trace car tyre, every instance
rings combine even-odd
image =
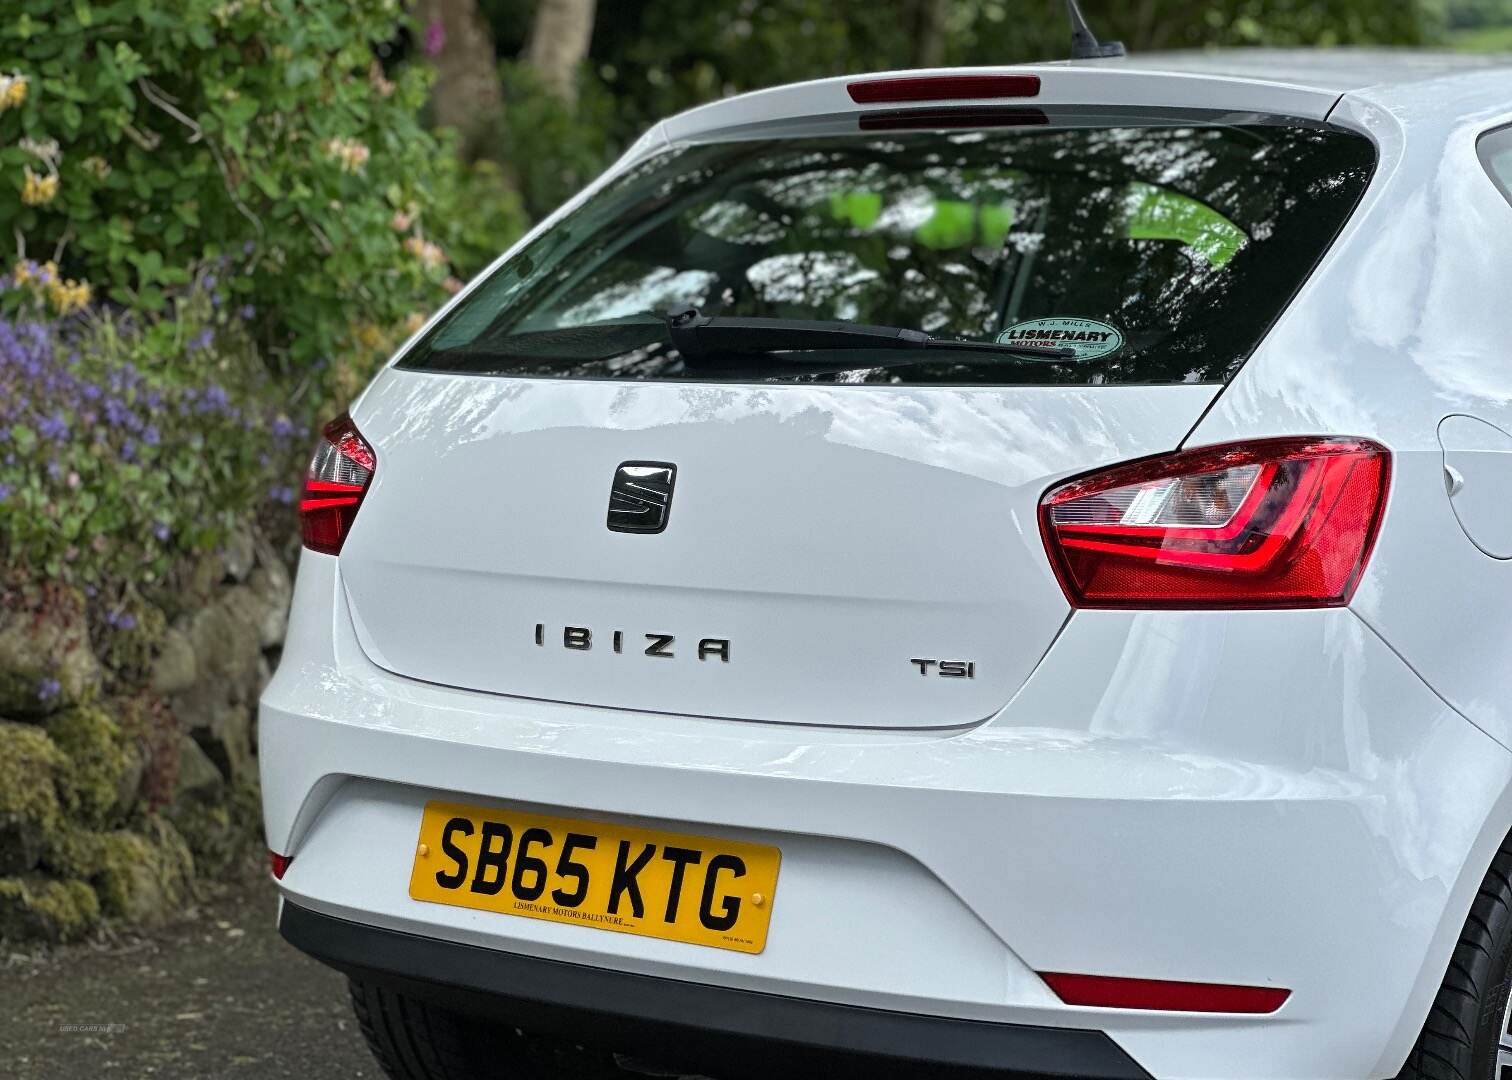
[[[1505,1076],[1512,1077],[1512,996],[1512,836],[1502,844],[1478,893],[1420,1037],[1408,1057],[1397,1080],[1501,1080]]]
[[[349,979],[349,989],[355,1016],[368,1047],[390,1080],[590,1080],[622,1076],[610,1056],[560,1041],[536,1037],[504,1024],[490,1024],[375,984]]]

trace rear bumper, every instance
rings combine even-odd
[[[292,945],[348,975],[392,986],[416,997],[542,1032],[556,1033],[622,1050],[675,1048],[687,1059],[728,1060],[787,1050],[855,1054],[901,1062],[972,1068],[1007,1077],[1024,1075],[1077,1077],[1089,1080],[1148,1080],[1149,1075],[1102,1032],[984,1022],[863,1008],[636,974],[498,951],[350,922],[285,902],[280,915],[280,932]]]
[[[843,731],[595,709],[467,692],[400,679],[372,665],[356,645],[333,558],[305,556],[283,663],[262,700],[260,743],[268,843],[296,859],[279,886],[289,904],[327,917],[509,958],[532,958],[714,991],[984,1026],[1101,1033],[1156,1078],[1362,1079],[1395,1075],[1421,1024],[1472,899],[1508,820],[1512,755],[1448,707],[1349,611],[1143,614],[1079,612],[1018,696],[987,722],[964,732]],[[414,901],[406,893],[421,809],[428,798],[451,798],[777,845],[784,858],[766,951],[756,956]],[[1035,974],[1041,970],[1288,988],[1292,997],[1272,1016],[1240,1016],[1066,1007]]]

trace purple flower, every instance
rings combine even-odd
[[[61,693],[61,683],[55,679],[47,678],[40,681],[37,692],[38,700],[45,703],[58,697]]]
[[[166,542],[170,535],[170,528],[165,524],[159,523],[154,525],[152,531],[154,536],[161,542]]]
[[[6,501],[13,492],[14,488],[8,484],[0,482],[0,503]]]
[[[120,456],[123,461],[130,462],[135,459],[137,445],[135,440],[128,438],[124,442],[121,448]]]
[[[117,628],[124,631],[129,631],[134,629],[137,625],[137,621],[134,615],[130,613],[121,614],[116,622]]]
[[[142,440],[146,445],[153,446],[159,445],[161,440],[160,434],[155,425],[148,424],[142,433]]]
[[[209,348],[213,341],[213,331],[207,327],[194,336],[190,341],[188,345],[188,351],[194,353]]]
[[[251,240],[245,241],[242,249],[244,254],[250,255],[255,249],[255,243]]]
[[[51,416],[42,418],[37,426],[40,436],[60,442],[64,441],[67,437],[69,431],[67,420],[61,412],[54,412]]]
[[[246,321],[252,320],[256,314],[256,307],[249,303],[242,306],[239,310],[240,318]]]
[[[206,290],[213,290],[218,282],[218,277],[212,273],[206,275],[204,279],[203,286]]]
[[[278,416],[273,421],[271,425],[271,433],[276,438],[283,439],[292,435],[295,429],[293,423],[284,416]]]
[[[444,26],[440,20],[433,20],[427,27],[424,40],[424,49],[427,56],[431,58],[437,57],[445,47],[447,37]]]
[[[292,504],[295,499],[295,494],[292,487],[285,485],[273,486],[270,492],[270,498],[274,501],[286,505]]]

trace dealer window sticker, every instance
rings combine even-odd
[[[1072,362],[1093,360],[1113,353],[1124,345],[1124,336],[1115,326],[1094,320],[1069,317],[1049,317],[1020,322],[1002,331],[996,338],[999,343],[1045,347],[1049,349],[1070,349],[1073,353]]]

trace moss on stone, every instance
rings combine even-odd
[[[175,806],[171,814],[172,821],[187,843],[200,873],[213,876],[221,874],[251,848],[260,833],[260,810],[258,792],[254,784],[241,784],[227,792],[204,792],[183,798]]]
[[[49,836],[59,828],[61,817],[56,781],[67,768],[67,760],[45,731],[29,725],[0,721],[0,873],[21,873],[34,866]]]
[[[54,943],[60,943],[79,939],[97,924],[101,913],[98,898],[88,884],[80,881],[58,881],[32,877],[0,878],[0,938],[14,941],[39,939]]]
[[[100,705],[85,705],[62,711],[45,720],[45,729],[59,749],[68,757],[68,767],[60,773],[58,786],[63,809],[70,819],[89,827],[105,827],[119,822],[134,800],[142,769],[141,755],[135,741],[127,736],[110,712]]]
[[[101,913],[138,925],[154,923],[173,912],[191,892],[196,863],[186,843],[170,823],[156,816],[145,820],[140,831],[118,830],[105,832],[66,827],[53,839],[43,860],[42,867],[67,880],[87,882],[98,896]]]
[[[90,878],[100,897],[102,911],[107,915],[128,920],[135,924],[156,922],[172,912],[189,894],[194,871],[193,857],[181,836],[165,821],[154,818],[146,833],[119,831],[102,834],[97,851],[100,869]]]

